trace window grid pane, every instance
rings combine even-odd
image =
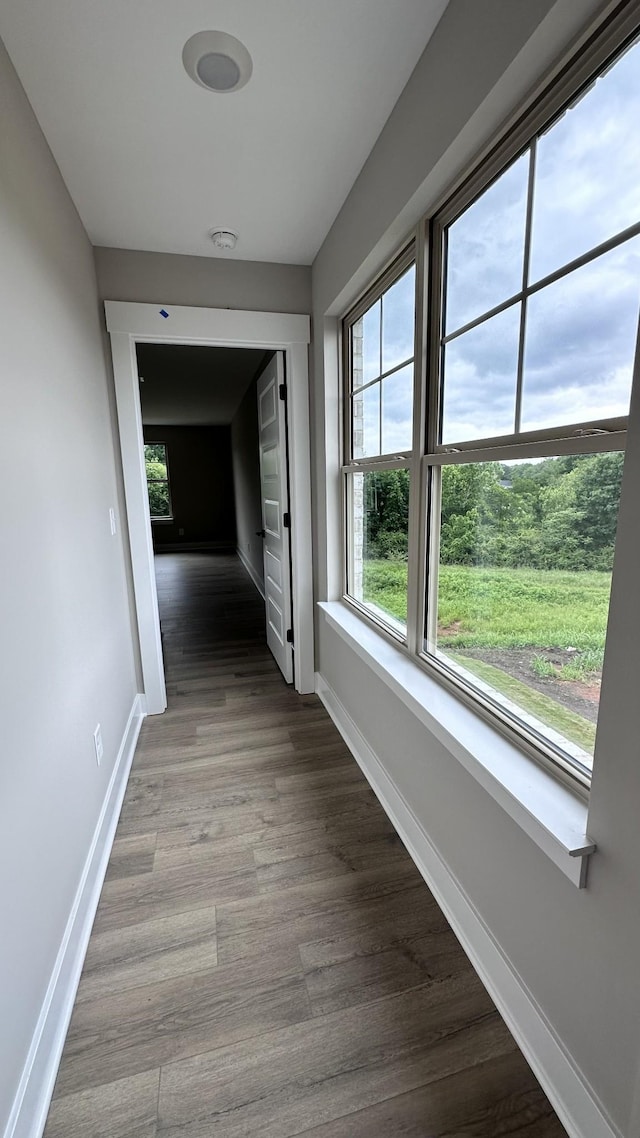
[[[415,263],[411,263],[349,327],[350,398],[347,406],[349,431],[348,435],[350,459],[362,460],[411,450],[413,414],[413,363],[415,324]]]

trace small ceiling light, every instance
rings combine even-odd
[[[185,44],[182,55],[183,63],[188,74],[198,85],[219,93],[230,93],[238,90],[248,82],[252,73],[252,59],[246,47],[236,38],[226,33],[218,31],[202,31],[192,36]]]
[[[227,251],[234,250],[238,239],[238,234],[232,230],[225,227],[217,227],[209,231],[209,235],[216,248]]]

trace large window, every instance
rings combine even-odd
[[[151,521],[172,521],[172,510],[168,470],[167,449],[164,443],[157,442],[155,443],[146,443],[144,448],[146,473]]]
[[[602,40],[590,75],[581,62],[500,149],[418,234],[416,253],[425,270],[417,275],[406,254],[344,320],[347,351],[345,489],[347,549],[346,595],[450,686],[539,757],[587,786],[593,757],[628,409],[637,343],[640,280],[640,41],[627,40],[613,52]],[[413,358],[426,360],[413,376]]]

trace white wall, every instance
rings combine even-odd
[[[441,857],[466,894],[515,973],[570,1056],[584,1082],[624,1138],[637,1138],[640,1126],[638,1070],[640,1066],[640,770],[637,741],[640,735],[637,656],[640,632],[637,568],[640,556],[637,514],[640,468],[640,407],[636,407],[621,507],[621,536],[617,553],[596,766],[589,817],[589,832],[598,844],[586,891],[579,891],[393,695],[321,616],[319,620],[318,667],[420,820]],[[342,311],[485,142],[535,81],[600,7],[589,0],[482,0],[452,1],[313,265],[313,316],[315,330],[324,329],[315,344],[315,523],[318,554],[317,597],[322,600],[339,597],[339,541],[338,414],[336,313]]]
[[[240,555],[247,566],[256,584],[264,591],[263,540],[255,534],[262,528],[262,522],[256,381],[252,381],[232,422],[231,432],[237,539],[237,547]]]
[[[98,247],[94,250],[100,297],[105,299],[202,307],[224,308],[305,314],[311,312],[311,269],[307,266],[244,261],[227,257],[200,257]]]
[[[4,49],[0,44],[0,372],[2,379],[0,458],[3,470],[3,547],[0,565],[0,700],[0,1129],[3,1133],[136,689],[121,532],[111,537],[108,507],[118,507],[113,435],[92,249]],[[92,733],[100,721],[105,750],[101,768],[96,765]]]

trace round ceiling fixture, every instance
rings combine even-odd
[[[248,82],[252,73],[252,59],[246,47],[236,38],[226,33],[218,31],[202,31],[192,36],[185,44],[182,55],[184,67],[191,78],[199,85],[217,93],[231,93],[238,90]]]
[[[216,248],[227,251],[233,250],[237,244],[238,234],[234,231],[226,227],[216,227],[209,231],[209,235]]]

